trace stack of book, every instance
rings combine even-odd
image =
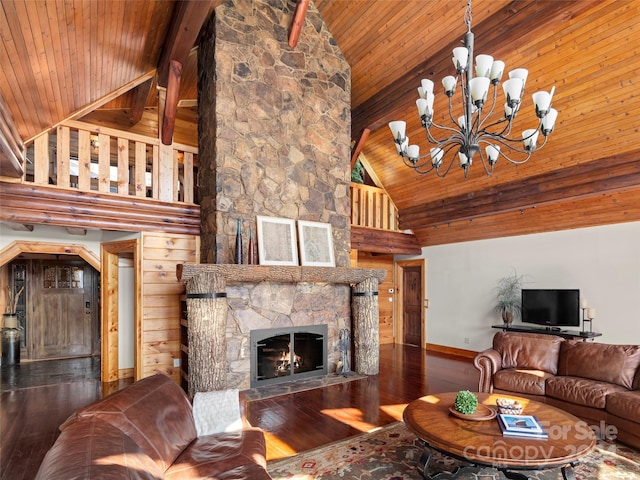
[[[502,431],[503,436],[510,437],[537,438],[544,439],[548,438],[548,434],[542,427],[536,416],[526,415],[498,414],[498,422]]]

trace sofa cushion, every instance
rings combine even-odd
[[[585,342],[574,340],[567,340],[561,345],[558,363],[558,375],[581,377],[589,379],[612,383],[629,389],[633,388],[635,374],[640,364],[640,346],[622,345],[615,345]]]
[[[165,375],[158,374],[141,380],[105,398],[79,410],[59,428],[63,431],[79,420],[92,417],[97,417],[119,429],[136,443],[142,451],[157,463],[163,473],[196,437],[196,429],[193,419],[191,405],[184,391],[171,379]]]
[[[165,479],[177,478],[184,479],[208,478],[225,479],[269,479],[266,469],[266,445],[263,431],[257,428],[247,428],[241,431],[221,433],[199,437],[178,457],[174,465],[165,472]]]
[[[105,480],[138,479],[142,480],[162,478],[163,473],[158,467],[136,444],[120,430],[96,417],[74,422],[62,432],[51,449],[46,454],[36,476],[36,480],[65,479],[63,480],[98,479]]]
[[[496,372],[493,379],[493,386],[497,389],[520,393],[535,395],[545,395],[545,383],[547,378],[553,377],[552,374],[538,370],[509,369]]]
[[[510,332],[499,332],[494,335],[493,344],[493,348],[501,354],[502,360],[502,368],[514,368],[530,370],[541,370],[555,375],[557,371],[558,358],[560,350],[560,345],[564,342],[563,338],[552,335]]]
[[[632,391],[630,392],[620,392],[612,393],[607,396],[606,407],[607,412],[634,422],[640,423],[640,391]]]
[[[604,410],[608,395],[615,392],[625,392],[624,387],[610,383],[597,381],[584,378],[568,376],[557,376],[546,380],[546,395],[553,398],[576,404]]]

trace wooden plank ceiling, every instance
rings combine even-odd
[[[400,210],[401,228],[414,230],[422,245],[427,245],[627,221],[640,220],[639,124],[640,97],[637,93],[640,74],[640,2],[633,0],[474,0],[472,23],[477,53],[487,53],[506,62],[505,72],[521,66],[529,69],[523,108],[516,122],[517,132],[535,123],[530,94],[556,86],[553,105],[561,114],[548,144],[527,163],[516,167],[500,161],[493,176],[487,178],[477,158],[466,180],[456,167],[443,179],[419,175],[404,166],[395,152],[387,122],[396,119],[407,120],[407,135],[428,151],[415,109],[416,89],[422,78],[432,78],[436,84],[436,122],[446,124],[447,104],[440,86],[441,77],[452,74],[451,49],[459,45],[466,30],[464,19],[466,0],[311,0],[306,17],[320,12],[352,68],[352,139],[357,143],[364,129],[371,130],[361,151]],[[144,0],[106,2],[3,0],[0,11],[0,93],[9,118],[23,142],[66,119],[82,116],[89,122],[158,136],[156,71],[178,10],[177,2]],[[197,144],[196,53],[192,51],[183,64],[174,139],[182,143]],[[133,121],[133,109],[142,92],[145,107]],[[222,0],[212,0],[208,6],[210,14]],[[300,35],[314,29],[307,19]]]

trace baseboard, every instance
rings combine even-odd
[[[427,343],[425,347],[427,351],[440,353],[472,359],[476,356],[478,352],[458,348],[454,347],[444,346],[435,344]]]

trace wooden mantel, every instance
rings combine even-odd
[[[202,273],[212,273],[222,275],[228,284],[250,282],[304,283],[305,282],[314,283],[346,284],[353,285],[358,284],[369,278],[374,278],[378,280],[378,284],[382,282],[386,275],[386,271],[379,269],[368,269],[337,267],[323,267],[279,266],[221,264],[220,264],[179,264],[177,268],[177,279],[186,283],[192,278]]]

